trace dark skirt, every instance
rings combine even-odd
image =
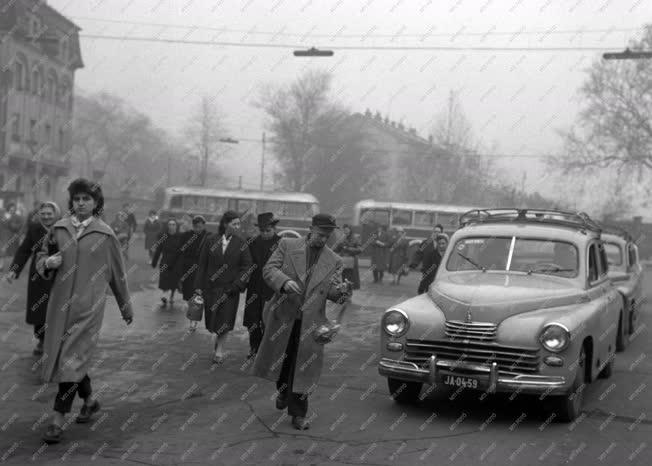
[[[35,257],[32,256],[29,272],[27,290],[26,323],[39,327],[45,325],[49,295],[53,280],[44,280],[36,270]]]
[[[159,283],[158,285],[159,289],[163,291],[176,290],[178,287],[179,276],[174,267],[165,267],[161,265],[159,277]]]
[[[183,297],[184,301],[189,301],[194,294],[195,289],[194,286],[195,278],[196,274],[196,270],[191,271],[193,272],[187,273],[181,275],[181,290]]]
[[[229,296],[224,293],[220,288],[216,290],[204,290],[204,299],[205,305],[204,312],[206,328],[209,332],[220,335],[234,329],[239,302],[240,293]]]
[[[360,280],[358,267],[353,268],[349,268],[343,269],[342,275],[343,279],[351,281],[353,284],[353,289],[356,290],[360,289]]]

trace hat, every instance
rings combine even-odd
[[[206,223],[206,221],[204,217],[200,215],[195,215],[192,220],[192,224]]]
[[[274,212],[265,212],[257,215],[257,222],[254,226],[260,227],[264,227],[276,225],[280,220],[274,217]]]
[[[326,214],[318,214],[312,217],[312,226],[315,227],[327,229],[333,229],[337,228],[335,219],[332,215]]]

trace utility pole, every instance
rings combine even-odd
[[[265,155],[266,135],[264,131],[262,134],[262,145],[261,164],[260,185],[260,191],[264,191],[264,179],[265,159]]]

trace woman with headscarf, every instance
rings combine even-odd
[[[246,289],[247,283],[252,270],[252,260],[247,242],[239,236],[240,226],[240,217],[235,211],[226,211],[222,217],[219,224],[218,233],[207,238],[203,243],[199,256],[199,267],[197,271],[195,282],[195,293],[203,297],[206,328],[215,335],[213,362],[220,365],[225,360],[224,344],[228,334],[234,327],[239,301],[240,293]]]
[[[360,282],[358,260],[358,256],[362,251],[360,239],[353,232],[349,224],[342,225],[343,237],[335,247],[334,252],[338,254],[343,260],[343,267],[342,278],[353,283],[353,289],[356,290],[360,289]]]
[[[161,298],[162,306],[168,305],[168,299],[165,295],[166,291],[170,291],[169,303],[172,307],[174,303],[174,294],[179,285],[179,269],[177,265],[180,255],[181,240],[178,223],[174,218],[170,218],[167,222],[165,230],[159,237],[155,245],[155,250],[151,265],[155,269],[159,264],[159,289],[165,294]]]
[[[408,264],[408,254],[409,240],[405,236],[405,230],[399,226],[395,228],[395,234],[393,235],[392,242],[390,249],[389,272],[393,276],[392,285],[399,285],[401,276],[405,275]]]
[[[89,371],[94,364],[93,358],[102,324],[107,293],[107,288],[111,288],[122,316],[128,325],[132,322],[133,317],[124,264],[118,240],[110,227],[98,217],[104,206],[104,199],[100,185],[80,177],[68,186],[69,200],[68,206],[72,215],[64,218],[53,225],[41,251],[37,255],[37,271],[43,277],[53,281],[47,310],[44,349],[42,360],[43,378],[46,383],[57,382],[59,389],[55,399],[52,423],[42,437],[48,443],[57,443],[61,440],[66,413],[70,413],[76,393],[83,401],[83,405],[76,419],[76,423],[88,423],[101,406],[93,396]]]
[[[44,334],[48,301],[52,282],[41,277],[36,270],[36,255],[42,248],[44,242],[52,226],[60,217],[60,210],[55,202],[42,202],[39,209],[39,223],[30,222],[26,234],[13,259],[6,277],[9,283],[18,278],[27,262],[31,258],[28,277],[27,292],[26,322],[34,327],[34,334],[38,341],[37,345],[33,352],[34,355],[39,356],[43,354]]]
[[[17,207],[15,203],[12,202],[7,205],[7,210],[0,215],[0,270],[4,270],[4,257],[13,257],[21,242],[21,231],[23,228],[24,222],[22,218],[17,212]]]

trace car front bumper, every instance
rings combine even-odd
[[[380,375],[404,381],[420,382],[432,385],[442,383],[447,376],[472,378],[478,381],[477,389],[490,393],[505,392],[517,392],[527,394],[566,394],[569,389],[567,379],[562,376],[555,376],[528,374],[517,374],[500,371],[496,363],[488,364],[471,364],[454,361],[437,359],[435,356],[431,356],[426,367],[419,367],[416,363],[385,358],[380,359],[378,368]]]

